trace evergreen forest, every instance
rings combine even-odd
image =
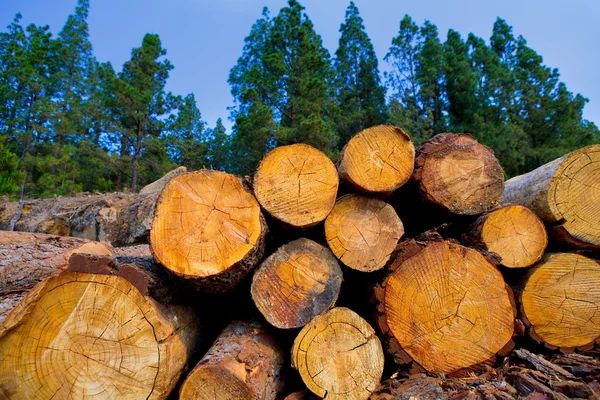
[[[228,116],[234,126],[227,132],[220,118],[214,127],[205,124],[193,94],[170,93],[165,89],[173,66],[158,34],[146,34],[131,52],[130,59],[118,68],[95,58],[88,31],[89,0],[81,0],[56,36],[48,26],[22,25],[20,13],[0,35],[0,194],[15,199],[69,195],[79,192],[135,191],[181,164],[191,170],[210,168],[250,176],[265,153],[276,146],[300,142],[310,144],[335,159],[346,142],[358,131],[375,124],[390,123],[402,127],[417,145],[440,132],[467,132],[494,150],[508,177],[522,174],[579,147],[600,142],[599,127],[582,117],[587,98],[571,92],[560,79],[558,70],[545,65],[542,58],[522,36],[515,36],[510,25],[499,17],[493,25],[491,37],[464,36],[451,29],[443,42],[435,25],[429,21],[420,26],[408,15],[403,17],[384,57],[387,72],[381,74],[378,60],[356,5],[351,1],[339,30],[339,45],[334,54],[328,53],[303,6],[296,0],[291,0],[276,15],[265,8],[245,39],[241,55],[231,69],[228,81],[234,101]]]

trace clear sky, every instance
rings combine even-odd
[[[285,4],[287,0],[91,0],[89,23],[94,53],[99,61],[110,61],[117,70],[129,59],[131,48],[140,46],[145,33],[152,32],[160,35],[168,57],[175,67],[169,79],[167,89],[176,94],[184,95],[193,92],[205,120],[212,127],[220,116],[228,128],[228,109],[233,103],[227,79],[230,70],[242,52],[243,40],[266,5],[274,16]],[[494,20],[499,16],[507,20],[516,35],[523,35],[530,46],[543,56],[545,64],[559,69],[561,77],[570,91],[582,94],[590,100],[585,109],[585,117],[600,126],[600,0],[571,0],[567,1],[547,0],[432,0],[412,1],[390,0],[355,0],[380,61],[380,69],[386,69],[383,60],[393,37],[397,35],[400,20],[404,14],[409,14],[420,26],[426,18],[438,26],[442,41],[450,28],[459,31],[464,38],[470,32],[489,40]],[[23,23],[49,24],[54,33],[58,32],[76,5],[76,0],[0,0],[0,26],[3,31],[17,11],[23,14]],[[337,47],[339,31],[349,0],[301,0],[318,33],[322,36],[326,48],[333,54]]]

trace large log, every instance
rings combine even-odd
[[[21,202],[8,202],[0,205],[0,230],[31,232],[78,237],[90,240],[108,242],[115,246],[123,246],[141,243],[147,243],[157,196],[157,193],[145,195],[120,193],[98,194],[83,193],[74,197],[59,197],[52,199],[26,200]]]
[[[415,148],[409,136],[400,128],[389,125],[380,125],[365,129],[354,136],[343,149],[339,157],[338,168],[341,179],[346,180],[359,190],[370,193],[391,193],[407,182],[413,171],[414,166]]]
[[[81,253],[101,255],[113,255],[113,247],[106,243],[94,242],[85,239],[33,233],[0,231],[0,292],[0,324],[7,315],[37,283],[49,277],[57,275],[67,268],[70,259],[73,254]]]
[[[332,251],[344,264],[353,269],[365,272],[375,271],[385,266],[398,242],[404,233],[404,228],[402,222],[396,213],[393,207],[383,201],[358,195],[350,194],[338,199],[334,208],[325,221],[325,233],[327,242]]]
[[[504,185],[504,174],[499,162],[491,149],[477,142],[472,136],[465,134],[444,133],[436,135],[417,149],[413,179],[416,183],[420,194],[427,201],[437,205],[448,212],[460,215],[477,215],[490,210],[499,204]]]
[[[383,372],[384,362],[383,350],[380,342],[374,331],[368,323],[354,312],[346,308],[338,307],[316,317],[302,329],[294,342],[292,350],[292,367],[298,370],[307,388],[320,397],[330,400],[354,400],[367,399],[379,383]]]
[[[183,383],[180,393],[181,400],[226,399],[241,399],[274,400],[283,388],[284,381],[280,375],[284,360],[283,354],[268,332],[259,324],[255,322],[251,323],[236,321],[226,328]]]
[[[261,162],[254,177],[254,190],[257,198],[263,208],[273,217],[294,228],[308,228],[317,224],[325,219],[332,209],[335,203],[339,182],[336,168],[329,158],[325,154],[310,146],[303,144],[296,144],[276,148],[266,155]]]
[[[551,348],[561,348],[564,352],[576,348],[589,348],[600,339],[600,263],[592,259],[577,254],[565,253],[549,253],[529,271],[520,284],[519,289],[519,297],[523,321],[529,328],[530,335],[536,340]]]
[[[300,238],[281,247],[273,254],[264,260],[254,275],[251,288],[252,299],[267,321],[275,327],[283,329],[290,329],[302,327],[316,316],[332,307],[338,297],[342,280],[342,272],[335,257],[330,250],[308,239]]]
[[[506,203],[520,204],[533,210],[547,225],[548,232],[553,239],[577,248],[593,248],[600,249],[600,145],[593,145],[575,151],[542,166],[526,174],[512,178],[506,182],[502,200]]]
[[[187,279],[199,288],[208,292],[225,292],[233,290],[263,257],[267,227],[258,203],[253,195],[236,176],[218,171],[202,170],[196,172],[179,175],[172,179],[165,187],[158,200],[151,232],[151,248],[156,258],[169,270]]]
[[[72,261],[69,270],[39,283],[8,316],[0,328],[0,397],[9,399],[60,398],[80,398],[165,399],[174,387],[189,359],[199,338],[199,323],[192,309],[182,304],[176,294],[182,294],[160,267],[150,263],[145,264],[131,263],[112,266],[104,262],[84,262],[74,265]],[[78,272],[71,272],[71,267],[92,270],[100,266],[102,274]]]
[[[374,288],[377,302],[377,321],[383,336],[384,342],[398,364],[414,363],[431,373],[455,373],[487,363],[499,353],[505,353],[512,345],[516,310],[511,292],[499,271],[478,252],[448,241],[441,241],[439,237],[407,240],[399,245],[397,256],[389,265],[390,273],[381,285]]]
[[[507,205],[498,208],[477,218],[468,228],[463,236],[463,240],[467,245],[481,248],[487,251],[495,253],[500,257],[501,264],[510,268],[520,268],[529,267],[541,259],[546,248],[548,240],[546,231],[543,223],[533,212],[525,207],[517,205]]]

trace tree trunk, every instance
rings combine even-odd
[[[335,308],[316,317],[302,329],[294,342],[292,350],[292,367],[298,370],[307,388],[320,397],[330,400],[352,400],[367,399],[379,383],[383,372],[384,358],[382,347],[377,335],[368,323],[354,312],[346,308]]]
[[[423,199],[440,207],[450,213],[461,215],[477,215],[490,210],[499,204],[504,185],[504,176],[502,168],[491,149],[478,143],[472,136],[465,134],[443,133],[435,136],[420,147],[417,151],[413,178]]]
[[[71,255],[79,253],[102,255],[111,255],[113,251],[112,247],[106,243],[92,242],[82,239],[41,234],[0,231],[0,280],[0,324],[7,315],[37,283],[49,277],[57,275],[67,268]]]
[[[280,329],[290,329],[302,327],[315,317],[333,306],[339,294],[342,278],[342,272],[335,257],[330,250],[310,240],[302,238],[291,242],[281,247],[264,261],[254,274],[251,289],[252,298],[256,306],[270,324]]]
[[[241,399],[274,400],[283,388],[283,380],[280,374],[284,359],[284,355],[264,327],[255,322],[251,323],[236,321],[226,328],[183,383],[180,393],[180,399]]]
[[[182,277],[188,279],[200,289],[209,292],[227,292],[233,290],[259,261],[263,257],[267,226],[255,197],[244,187],[242,181],[237,177],[220,171],[202,170],[196,172],[178,175],[169,182],[159,197],[151,232],[151,247],[155,256],[165,267]]]
[[[301,229],[308,228],[317,224],[325,219],[334,206],[339,183],[336,168],[327,156],[313,147],[303,144],[296,144],[276,148],[266,155],[261,162],[255,175],[254,182],[254,189],[258,200],[263,208],[273,217],[292,227]]]
[[[399,245],[396,257],[389,266],[390,273],[381,285],[375,287],[375,297],[377,301],[378,323],[386,345],[397,363],[404,364],[415,362],[428,372],[450,374],[486,363],[498,353],[511,348],[516,312],[511,292],[499,271],[476,251],[433,236],[408,240]]]
[[[568,253],[548,253],[542,260],[529,270],[527,275],[521,281],[518,290],[523,323],[529,328],[530,334],[534,339],[550,348],[559,348],[564,351],[569,351],[575,348],[588,349],[600,338],[600,284],[600,263],[592,259],[580,255]]]
[[[120,264],[112,269],[105,263],[99,263],[102,274],[68,271],[39,283],[9,315],[0,328],[0,397],[14,399],[51,398],[125,398],[165,399],[176,384],[198,340],[199,326],[196,315],[173,295],[182,292],[181,288],[176,288],[160,268],[152,264]],[[86,263],[84,267],[94,271],[94,263]],[[70,267],[83,269],[72,262]]]
[[[7,230],[53,234],[64,236],[73,236],[96,241],[106,241],[115,246],[130,245],[147,242],[153,217],[157,194],[141,195],[118,193],[96,195],[81,194],[76,197],[59,197],[52,199],[29,200],[21,202],[10,202],[0,205],[0,229]]]
[[[560,242],[576,248],[589,248],[600,249],[600,145],[592,145],[573,152],[546,164],[526,174],[512,178],[506,182],[502,202],[507,203],[519,204],[529,208],[537,214],[546,224],[550,237]]]
[[[357,134],[349,141],[340,154],[338,165],[338,169],[341,179],[346,180],[359,190],[369,193],[391,193],[407,182],[413,172],[415,151],[414,146],[410,138],[402,129],[389,125],[380,125],[365,129]]]
[[[385,266],[398,242],[404,233],[404,228],[402,222],[396,213],[393,207],[383,201],[353,194],[349,194],[338,199],[334,208],[325,221],[325,232],[327,243],[335,255],[347,266],[358,271],[369,272],[375,271]]]
[[[545,228],[542,222],[532,211],[525,207],[517,205],[506,205],[482,215],[470,225],[463,237],[463,242],[470,246],[478,247],[490,252],[496,253],[500,258],[501,264],[509,268],[523,268],[528,267],[540,260],[543,255],[548,242]]]

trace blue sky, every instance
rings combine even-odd
[[[140,46],[144,34],[148,32],[158,33],[175,68],[171,73],[167,89],[177,94],[194,93],[204,119],[213,127],[218,117],[222,117],[227,127],[232,126],[227,120],[229,113],[227,108],[233,104],[227,79],[230,70],[242,52],[243,41],[251,26],[260,16],[263,6],[268,6],[273,16],[286,4],[285,0],[244,1],[240,0],[92,0],[89,20],[91,39],[96,57],[101,61],[110,61],[117,70],[129,58],[131,49]],[[585,109],[585,117],[600,126],[600,1],[596,0],[507,0],[499,1],[465,0],[396,1],[388,0],[355,0],[380,61],[380,68],[385,71],[386,65],[383,60],[392,39],[397,33],[400,19],[407,13],[420,25],[426,19],[437,25],[442,39],[450,28],[458,30],[464,38],[470,31],[488,40],[497,15],[503,18],[513,27],[514,35],[523,35],[531,47],[543,56],[546,65],[557,68],[570,91],[583,94],[590,100]],[[75,8],[76,0],[0,0],[0,26],[3,31],[17,11],[23,13],[23,23],[49,24],[53,33],[59,31],[68,16]],[[349,0],[301,0],[328,50],[333,54],[338,46],[339,31]]]

